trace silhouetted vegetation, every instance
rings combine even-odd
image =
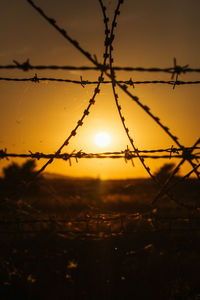
[[[73,178],[61,176],[36,176],[36,164],[34,160],[27,160],[24,164],[20,165],[12,163],[3,170],[3,176],[0,181],[1,191],[1,200],[7,199],[16,202],[19,200],[24,201],[37,209],[44,211],[48,214],[62,214],[75,215],[89,210],[94,212],[98,210],[105,211],[110,211],[127,212],[132,211],[145,210],[151,207],[151,203],[157,193],[157,186],[149,179],[108,180],[104,180],[88,178]],[[182,184],[181,182],[171,188],[179,202],[186,203],[198,203],[199,197],[199,181],[193,179],[189,179]],[[163,184],[173,171],[174,164],[164,164],[155,174],[156,178]],[[165,196],[165,205],[171,206],[171,202],[169,198]],[[176,176],[172,181],[179,180]]]
[[[170,176],[172,173],[175,166],[175,164],[173,163],[167,163],[163,165],[155,174],[155,176],[160,183],[164,183]]]
[[[1,188],[1,193],[0,195],[2,201],[6,198],[16,201],[23,197],[37,196],[38,195],[40,190],[40,186],[41,176],[37,177],[35,176],[36,174],[36,164],[34,160],[27,160],[26,162],[21,165],[16,164],[15,162],[11,163],[8,167],[3,168],[3,177],[0,182]]]

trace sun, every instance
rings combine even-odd
[[[108,133],[104,132],[100,132],[96,134],[94,140],[96,145],[103,148],[104,147],[108,146],[110,144],[111,140],[110,135]]]

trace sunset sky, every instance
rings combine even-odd
[[[119,66],[146,67],[172,67],[175,56],[179,65],[183,66],[188,64],[192,68],[200,68],[200,37],[199,33],[200,23],[200,2],[195,0],[171,0],[167,1],[161,0],[143,1],[125,0],[118,17],[113,47],[114,65]],[[7,152],[20,153],[37,152],[54,153],[62,144],[76,125],[92,96],[95,85],[88,85],[84,87],[70,83],[35,82],[12,82],[0,81],[0,102],[1,106],[0,115],[0,149],[7,148]],[[31,65],[56,65],[93,66],[90,61],[67,41],[30,6],[26,0],[1,0],[0,5],[0,65],[12,64],[14,60],[24,63],[29,57]],[[199,118],[200,112],[199,85],[176,86],[175,90],[171,85],[136,85],[134,89],[129,87],[130,91],[140,99],[142,103],[150,107],[152,112],[161,119],[164,125],[168,126],[173,134],[179,137],[181,144],[188,147],[192,146],[199,137]],[[120,120],[114,100],[111,85],[101,85],[101,91],[84,124],[78,131],[76,136],[71,139],[69,146],[64,148],[63,152],[79,151],[88,152],[120,151],[125,150],[127,146],[131,147]],[[48,15],[56,20],[58,25],[65,29],[72,38],[77,40],[82,47],[103,62],[104,40],[104,26],[102,14],[98,0],[35,0],[36,4],[42,8]],[[115,178],[148,177],[138,158],[134,160],[135,168],[129,161],[127,165],[123,159],[116,160],[106,159],[81,159],[78,164],[73,159],[71,168],[68,162],[55,161],[47,167],[46,172],[59,173],[69,176],[85,176],[105,178]],[[142,149],[170,148],[174,143],[158,125],[135,103],[121,91],[117,91],[128,128],[137,148]],[[0,77],[13,77],[24,78],[33,77],[36,72],[38,77],[50,77],[79,80],[81,75],[84,80],[97,80],[99,76],[99,71],[59,71],[52,70],[44,71],[0,70]],[[117,71],[116,80],[170,80],[172,75],[163,73],[150,73]],[[102,148],[95,143],[95,136],[100,132],[106,132],[110,137],[110,144]],[[174,162],[167,160],[145,160],[153,173],[165,162]],[[108,16],[111,21],[118,1],[105,1]],[[179,75],[179,80],[200,80],[198,73],[188,73]],[[0,161],[0,170],[11,162],[4,159]],[[190,165],[186,163],[182,169],[182,175],[190,170]],[[40,160],[37,164],[38,168],[44,164],[46,160]],[[17,162],[22,163],[23,159],[18,159]]]

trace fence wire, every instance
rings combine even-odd
[[[27,78],[16,78],[4,77],[0,77],[0,81],[19,82],[29,82],[38,83],[42,81],[51,82],[56,82],[71,83],[80,85],[84,88],[87,84],[88,85],[98,84],[98,81],[82,80],[74,80],[62,78],[43,77],[39,77],[36,73],[33,77]],[[118,83],[123,84],[134,87],[136,85],[140,85],[159,84],[172,85],[174,88],[174,85],[193,85],[200,84],[200,81],[179,81],[181,80],[176,81],[152,80],[138,81],[134,81],[131,79],[127,80],[118,80]],[[108,80],[104,80],[101,84],[110,84],[113,82]]]
[[[46,159],[51,158],[67,160],[71,158],[79,159],[86,158],[123,158],[126,160],[130,160],[134,158],[138,158],[137,153],[140,153],[140,156],[144,158],[153,158],[151,159],[164,158],[168,159],[175,158],[186,158],[186,153],[187,153],[193,150],[200,150],[200,147],[189,148],[185,148],[185,152],[183,152],[181,148],[177,148],[171,147],[171,148],[151,150],[136,150],[132,151],[128,148],[124,150],[120,151],[111,152],[95,153],[86,153],[82,151],[75,152],[75,149],[71,154],[67,153],[57,154],[56,157],[54,153],[50,154],[46,154],[39,152],[32,153],[30,150],[28,154],[24,153],[20,154],[14,153],[7,153],[7,149],[3,150],[4,149],[0,150],[0,159],[12,157],[30,158],[39,160],[40,159]],[[192,159],[200,159],[200,152],[194,154],[190,154]],[[154,153],[165,153],[160,155]]]
[[[14,64],[0,65],[0,69],[18,69],[23,71],[40,70],[64,70],[71,71],[69,70],[90,71],[99,70],[99,67],[91,66],[84,66],[62,65],[34,65],[30,64],[30,60],[28,58],[27,60],[21,63],[15,60],[13,60]],[[183,66],[177,65],[175,61],[174,60],[174,65],[175,66],[166,68],[150,67],[149,68],[143,67],[135,67],[127,66],[123,67],[119,66],[113,66],[114,71],[122,71],[147,72],[151,72],[166,73],[175,74],[198,73],[200,72],[200,68],[189,68],[187,64],[187,66]],[[105,70],[110,70],[110,66],[108,65],[101,65],[101,67]]]

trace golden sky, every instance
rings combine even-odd
[[[200,22],[199,14],[200,8],[200,2],[195,0],[143,1],[125,0],[118,18],[113,47],[114,64],[119,66],[150,67],[172,67],[174,56],[181,66],[189,64],[191,68],[199,67],[200,38],[199,34]],[[0,100],[1,108],[0,129],[0,149],[8,148],[8,152],[23,153],[34,152],[53,153],[57,150],[77,124],[93,93],[95,86],[82,86],[65,83],[42,82],[38,83],[28,82],[10,82],[0,81]],[[36,65],[45,64],[86,66],[93,66],[90,62],[59,34],[24,0],[0,1],[0,65],[12,64],[13,59],[23,63],[28,57],[31,64]],[[200,112],[199,85],[190,85],[178,86],[174,89],[169,85],[136,85],[134,89],[129,88],[134,95],[138,96],[142,103],[149,106],[151,110],[179,139],[184,146],[192,146],[199,137],[199,118]],[[120,120],[114,101],[111,85],[102,85],[101,90],[89,115],[75,137],[71,139],[69,146],[64,148],[63,152],[79,151],[88,152],[120,151],[125,149],[129,143]],[[57,1],[49,0],[35,0],[38,5],[63,28],[74,39],[78,40],[81,46],[101,61],[104,49],[104,25],[100,6],[97,0],[61,0]],[[126,164],[124,160],[96,159],[81,159],[78,164],[72,160],[72,167],[68,162],[54,161],[45,171],[74,176],[91,176],[105,178],[124,178],[148,176],[138,159],[134,159],[135,167],[130,162]],[[121,91],[118,91],[119,99],[126,122],[137,148],[143,149],[170,148],[174,143],[139,106]],[[18,70],[0,70],[0,77],[33,77],[36,72],[38,77],[52,77],[79,80],[81,75],[84,80],[97,80],[100,72],[94,71],[34,71],[25,72]],[[116,72],[116,78],[120,80],[171,80],[170,74],[154,73],[124,72]],[[94,143],[95,134],[102,131],[107,132],[111,138],[111,143],[102,149]],[[145,160],[153,172],[167,160]],[[107,12],[111,21],[117,1],[110,1],[106,0]],[[180,75],[179,80],[199,80],[198,72],[193,74],[188,73]],[[0,169],[10,163],[11,160],[0,160]],[[182,174],[191,168],[185,164]],[[45,160],[38,161],[38,167],[42,166]]]

